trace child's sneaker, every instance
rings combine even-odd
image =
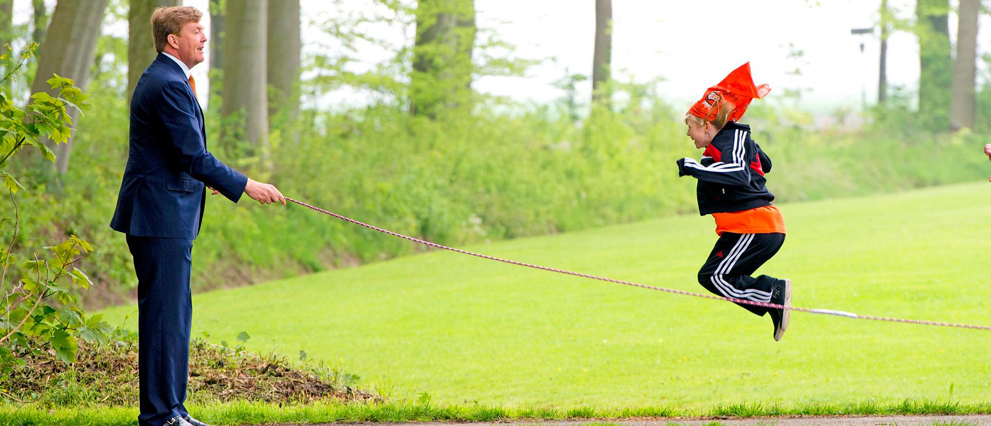
[[[778,308],[767,311],[771,317],[774,328],[774,337],[775,341],[780,341],[790,322],[790,310]],[[772,293],[771,302],[772,303],[784,306],[790,306],[791,302],[791,283],[790,279],[785,279],[779,281],[775,286]]]

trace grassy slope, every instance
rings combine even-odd
[[[687,409],[739,403],[800,404],[896,403],[905,399],[984,403],[991,393],[991,336],[989,332],[892,324],[796,314],[783,342],[772,341],[770,319],[756,317],[727,303],[684,297],[521,268],[444,252],[194,296],[194,333],[204,330],[233,343],[240,330],[250,333],[249,349],[295,354],[300,350],[363,377],[363,382],[398,397],[426,391],[435,402],[578,407],[666,406]],[[794,279],[796,306],[847,310],[860,313],[991,325],[991,290],[986,257],[991,250],[991,190],[986,182],[876,197],[781,205],[790,231],[783,250],[760,271]],[[548,237],[510,241],[467,249],[507,258],[683,290],[700,291],[694,275],[715,240],[711,218],[683,216]],[[117,321],[136,310],[133,306],[108,310],[108,318]],[[297,214],[316,214],[299,208]]]

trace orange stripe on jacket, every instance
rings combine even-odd
[[[726,213],[712,213],[716,223],[716,233],[721,236],[725,232],[740,234],[786,233],[785,224],[783,217],[779,210],[775,207],[771,205],[738,212]]]

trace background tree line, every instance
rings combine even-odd
[[[220,138],[222,146],[239,146],[238,157],[253,159],[270,169],[269,121],[275,116],[292,123],[300,118],[301,32],[301,12],[299,0],[210,0],[208,12],[211,18],[210,63],[211,83],[225,121],[237,124],[223,127]],[[951,47],[949,30],[950,0],[917,0],[914,21],[895,18],[886,1],[882,0],[879,13],[880,43],[880,66],[878,104],[883,105],[887,96],[886,66],[887,40],[893,31],[912,31],[919,40],[920,79],[917,100],[920,123],[929,130],[973,128],[977,110],[976,89],[978,18],[982,9],[981,0],[959,0],[956,48]],[[481,69],[475,64],[476,32],[474,0],[421,0],[411,6],[384,0],[380,3],[412,16],[416,31],[406,93],[399,95],[411,113],[434,117],[443,110],[471,105],[471,81]],[[34,74],[44,76],[56,73],[73,79],[84,90],[88,85],[109,0],[58,0],[50,16],[43,0],[33,0],[31,34],[13,29],[13,0],[0,0],[0,42],[11,44],[18,37],[26,37],[42,46]],[[128,95],[145,67],[156,56],[151,38],[150,16],[155,7],[180,5],[180,0],[129,0],[125,3],[129,28],[127,42]],[[612,42],[612,0],[595,0],[596,27],[591,72],[594,102],[608,104]],[[68,169],[73,143],[56,147],[58,151],[57,173],[62,174]],[[48,90],[43,79],[34,78],[30,93]],[[228,79],[239,83],[223,88],[224,69]],[[49,18],[53,29],[50,39],[45,37]],[[297,140],[299,131],[293,131],[288,139]],[[237,37],[224,37],[229,32]]]

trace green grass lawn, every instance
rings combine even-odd
[[[194,335],[207,330],[215,341],[233,342],[241,330],[251,334],[248,349],[297,357],[299,350],[362,378],[359,384],[393,397],[423,397],[442,404],[477,402],[485,405],[613,408],[647,406],[698,409],[737,404],[792,406],[826,404],[892,404],[907,400],[944,400],[967,404],[986,403],[991,397],[991,332],[875,322],[796,313],[782,342],[773,341],[770,317],[759,318],[729,303],[681,296],[522,268],[448,252],[433,252],[385,262],[194,296]],[[778,205],[786,217],[789,234],[781,252],[758,272],[793,279],[795,306],[844,310],[863,314],[991,325],[991,185],[985,182],[873,197]],[[688,215],[568,234],[466,247],[490,255],[669,288],[703,292],[695,276],[716,238],[712,218]],[[107,310],[110,322],[135,325],[135,305]],[[318,214],[295,206],[298,215]]]

